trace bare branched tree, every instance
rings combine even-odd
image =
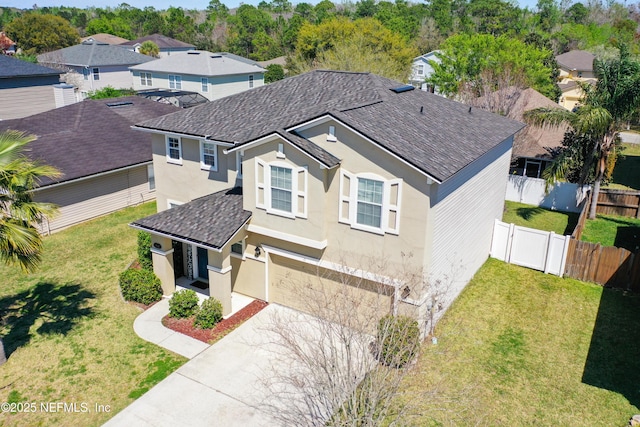
[[[377,260],[368,263],[368,268],[317,268],[315,275],[290,273],[277,286],[290,297],[287,302],[301,310],[294,315],[276,311],[266,327],[265,336],[275,337],[268,345],[277,353],[278,362],[263,380],[263,384],[275,398],[263,406],[279,424],[290,426],[361,426],[400,425],[412,409],[406,404],[399,405],[395,399],[402,379],[410,373],[420,344],[421,331],[419,325],[430,328],[427,323],[418,323],[417,317],[430,318],[425,308],[430,305],[434,313],[445,287],[440,285],[440,289],[430,289],[422,273],[405,270],[395,273],[382,262]]]

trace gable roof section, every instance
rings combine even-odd
[[[154,58],[149,56],[134,52],[124,48],[119,45],[111,45],[95,41],[93,42],[87,42],[43,54],[38,55],[38,61],[43,63],[62,64],[72,66],[80,66],[95,67],[104,66],[135,65],[153,60]]]
[[[193,49],[196,47],[194,45],[177,40],[160,34],[151,34],[153,35],[144,36],[134,40],[124,42],[119,45],[122,46],[134,46],[138,44],[141,44],[146,41],[151,41],[155,43],[160,49],[181,48],[189,48]]]
[[[67,106],[19,119],[0,121],[0,131],[10,129],[17,130],[36,135],[37,139],[29,145],[27,155],[31,158],[59,168],[64,175],[55,181],[48,179],[41,181],[40,187],[89,176],[147,162],[152,161],[151,135],[133,131],[130,126],[137,121],[153,118],[176,111],[176,107],[133,96],[120,98],[97,100],[87,100]],[[111,107],[107,104],[119,105]]]
[[[239,147],[270,134],[277,133],[317,159],[324,155],[323,164],[330,167],[329,160],[335,165],[339,160],[315,144],[296,135],[294,130],[286,130],[328,114],[340,120],[424,173],[440,181],[445,180],[524,127],[521,123],[477,109],[470,111],[468,106],[422,91],[395,93],[389,90],[404,85],[373,74],[317,70],[224,98],[190,109],[138,124],[139,128],[196,135],[220,141],[233,142]]]
[[[556,60],[560,66],[570,70],[587,71],[593,71],[593,62],[596,56],[589,52],[581,50],[573,50],[557,56],[556,55]]]
[[[51,76],[58,76],[62,73],[57,70],[32,63],[8,56],[4,55],[0,55],[0,78],[28,77]]]
[[[251,217],[252,213],[243,209],[242,196],[242,187],[237,187],[221,191],[196,199],[184,204],[135,221],[130,225],[136,228],[158,233],[178,240],[214,249],[219,251]]]
[[[124,43],[129,41],[127,39],[110,34],[106,33],[98,33],[82,38],[82,42],[89,41],[93,40],[98,42],[105,43],[113,45],[116,45]]]
[[[264,73],[266,70],[253,61],[228,53],[213,53],[206,51],[194,50],[165,57],[149,62],[131,67],[130,70],[140,70],[154,72],[183,74],[210,77],[217,76],[257,73]]]

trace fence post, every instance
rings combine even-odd
[[[507,263],[511,263],[511,252],[513,240],[513,236],[515,228],[515,225],[512,223],[509,224],[509,229],[507,245],[505,257]]]
[[[548,274],[549,272],[549,267],[550,261],[551,247],[553,239],[554,235],[555,237],[555,232],[552,231],[548,233],[547,240],[545,259],[545,263],[543,273]]]
[[[562,259],[560,269],[559,277],[564,277],[565,267],[566,269],[566,263],[568,256],[569,245],[571,240],[571,236],[565,234],[564,239],[564,243],[562,253]]]

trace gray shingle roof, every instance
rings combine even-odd
[[[160,49],[181,48],[195,48],[194,45],[177,40],[160,34],[154,34],[146,36],[133,40],[124,42],[119,45],[124,46],[133,46],[137,44],[141,44],[145,41],[151,41],[155,43]]]
[[[154,232],[159,232],[178,239],[217,249],[223,247],[229,240],[251,217],[251,212],[243,209],[241,186],[221,191],[196,199],[184,204],[141,219],[133,222],[132,226]]]
[[[197,107],[138,124],[138,127],[189,134],[242,145],[263,136],[277,132],[308,153],[330,167],[340,162],[337,158],[311,142],[298,137],[287,129],[321,116],[331,114],[422,171],[440,181],[445,180],[523,127],[521,123],[477,109],[469,110],[468,106],[422,91],[395,93],[390,90],[403,84],[373,74],[318,70],[234,95]]]
[[[149,62],[131,67],[132,70],[140,70],[154,72],[183,74],[209,77],[218,76],[243,74],[258,73],[264,73],[266,70],[253,61],[230,54],[226,53],[212,53],[207,51],[193,50],[186,52],[176,54]]]
[[[60,75],[60,71],[40,65],[21,60],[10,56],[0,55],[0,78],[26,77],[30,77]]]
[[[43,54],[38,55],[38,61],[42,63],[61,64],[72,66],[86,66],[91,67],[125,65],[135,65],[153,60],[155,58],[131,51],[119,45],[111,45],[94,41],[95,42],[87,42]]]
[[[37,140],[29,144],[28,156],[59,168],[64,175],[55,181],[47,179],[40,182],[41,186],[75,179],[150,161],[152,160],[151,135],[132,130],[131,125],[138,121],[145,120],[176,111],[177,107],[148,100],[143,98],[133,96],[120,98],[97,100],[88,100],[27,117],[19,119],[0,121],[0,130],[13,129],[37,135]],[[111,107],[106,104],[126,103],[124,105]]]
[[[589,52],[581,50],[573,50],[560,55],[555,58],[559,65],[571,70],[586,71],[593,71],[593,62],[596,56]]]

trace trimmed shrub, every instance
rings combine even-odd
[[[162,290],[160,280],[152,271],[140,269],[128,269],[121,273],[119,277],[119,283],[123,297],[128,301],[133,301],[147,305],[160,300],[162,297]]]
[[[184,289],[174,293],[169,302],[169,316],[176,318],[186,318],[195,314],[198,308],[198,297],[195,291],[186,289]]]
[[[412,360],[416,355],[419,347],[420,333],[417,321],[411,317],[405,316],[397,316],[387,315],[380,319],[378,326],[377,340],[378,342],[378,357],[380,362],[388,366],[399,368]]]
[[[149,233],[139,230],[137,237],[137,254],[139,263],[143,269],[152,271],[153,269],[151,249],[151,236]]]
[[[220,301],[212,297],[202,302],[200,309],[195,316],[194,325],[201,329],[206,329],[213,328],[216,324],[222,320],[222,313],[223,309]]]

